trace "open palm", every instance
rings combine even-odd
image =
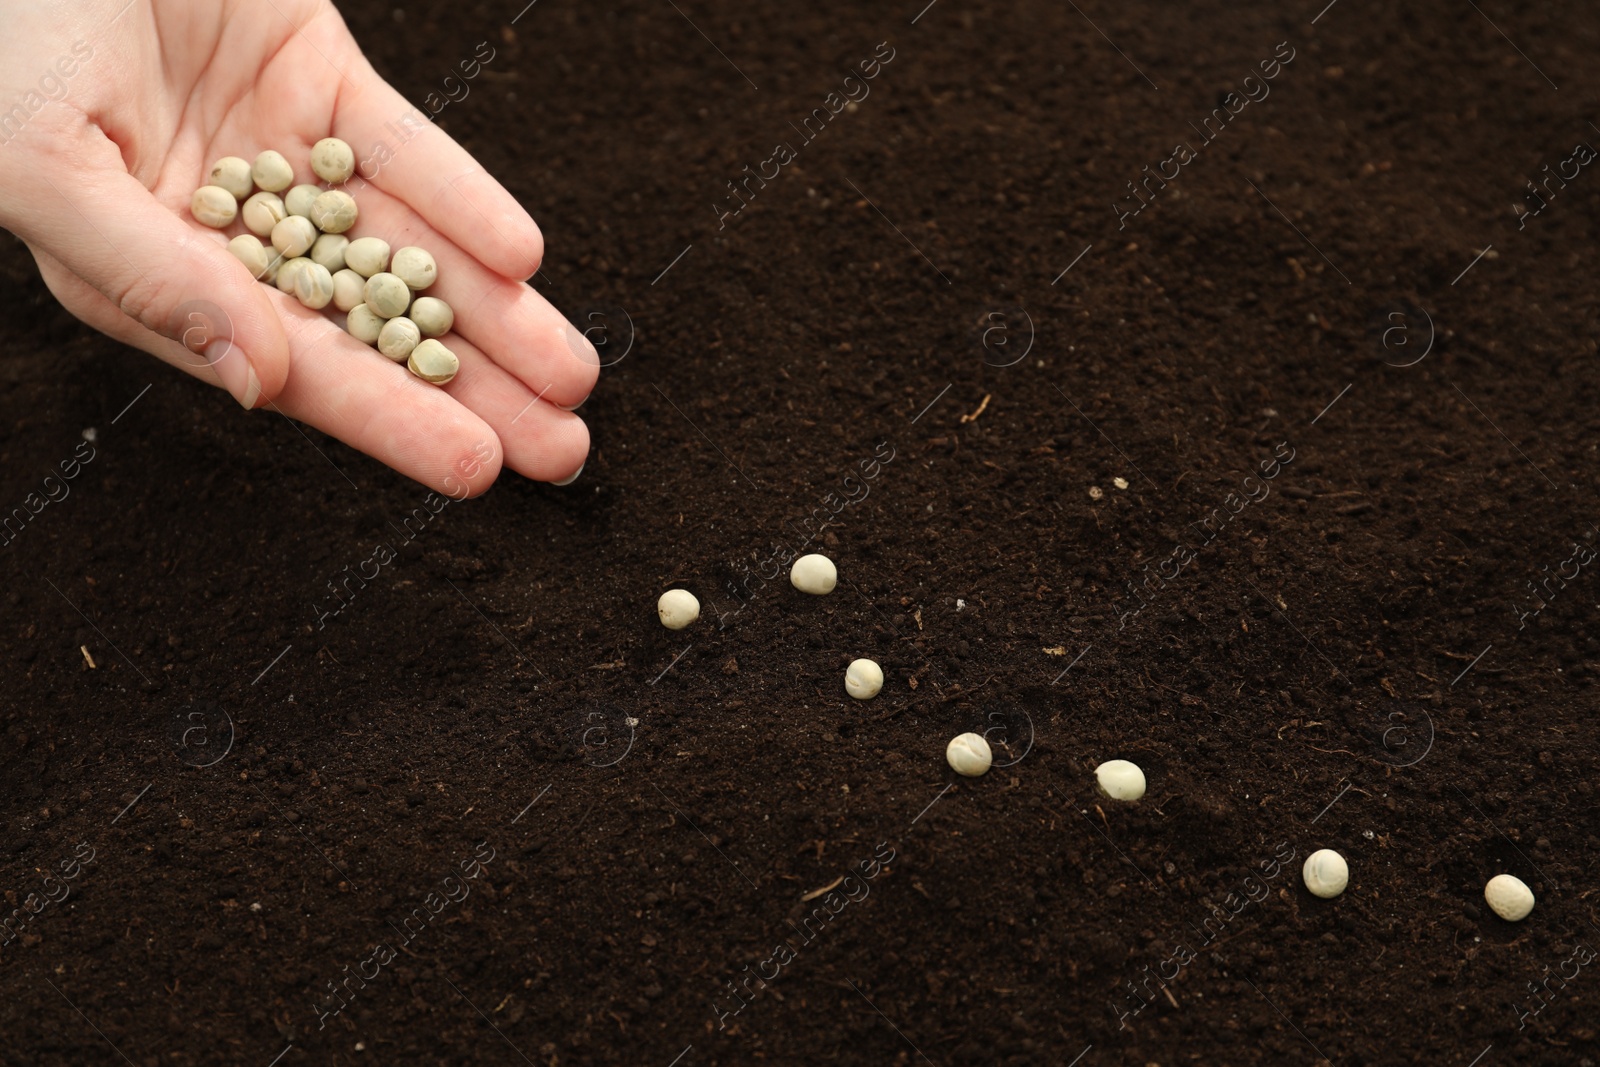
[[[0,223],[27,241],[51,290],[80,320],[227,390],[247,407],[271,406],[339,438],[424,484],[456,496],[484,491],[506,465],[536,480],[562,481],[580,470],[590,445],[586,427],[570,410],[586,398],[597,378],[599,359],[589,342],[528,284],[544,252],[539,228],[508,192],[373,71],[329,0],[100,0],[72,3],[51,0],[10,15],[0,55],[0,100],[24,100],[0,143]],[[347,186],[359,203],[360,219],[351,233],[429,249],[439,263],[439,281],[430,291],[456,309],[455,332],[443,340],[461,359],[460,373],[444,389],[426,384],[342,331],[341,322],[260,283],[226,249],[226,236],[192,221],[188,200],[217,158],[277,149],[296,167],[296,182],[310,182],[309,147],[327,135],[347,141],[355,149],[359,174]],[[180,340],[196,321],[195,307],[220,309],[203,320],[219,338],[197,355]],[[36,70],[50,75],[42,92],[61,97],[30,112],[42,88]]]

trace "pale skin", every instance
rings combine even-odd
[[[50,289],[68,310],[93,328],[225,390],[248,409],[270,408],[322,430],[433,489],[458,497],[487,490],[505,466],[535,480],[560,482],[580,471],[589,448],[588,430],[573,409],[594,389],[600,361],[589,341],[527,283],[544,256],[542,232],[507,190],[372,69],[329,0],[33,0],[6,4],[6,30],[0,40],[0,224],[27,242]],[[309,310],[251,275],[225,248],[238,223],[223,232],[200,225],[190,216],[190,198],[217,159],[276,149],[296,168],[296,182],[311,183],[310,148],[329,135],[349,142],[359,163],[350,186],[361,215],[351,234],[429,249],[439,264],[438,281],[427,291],[456,310],[454,330],[442,340],[460,358],[460,373],[443,388],[424,383],[343,331],[343,316]]]

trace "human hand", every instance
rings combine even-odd
[[[597,380],[599,359],[589,340],[525,282],[541,265],[541,231],[506,189],[375,73],[329,0],[80,0],[8,5],[6,34],[0,41],[0,224],[27,242],[52,293],[84,323],[229,391],[245,408],[271,407],[325,431],[436,490],[470,496],[489,488],[504,464],[535,480],[575,478],[590,448],[587,428],[569,409],[584,401]],[[297,182],[310,182],[309,147],[328,135],[347,141],[357,153],[358,173],[345,188],[359,201],[360,219],[352,233],[427,248],[439,263],[439,281],[429,290],[456,309],[456,332],[443,340],[461,359],[460,373],[444,388],[426,384],[345,333],[340,323],[259,282],[226,250],[227,235],[192,220],[188,202],[216,159],[277,149],[295,166]],[[199,355],[181,340],[198,341],[189,310],[197,301],[216,306],[228,321],[211,324]],[[397,127],[413,135],[396,144]]]

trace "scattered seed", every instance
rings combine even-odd
[[[1125,479],[1119,476],[1113,478],[1113,485],[1120,490],[1126,490],[1129,486],[1129,482]]]
[[[948,765],[959,774],[969,777],[981,776],[990,769],[992,762],[992,752],[986,739],[980,734],[969,732],[957,736],[947,744],[946,757]]]
[[[1345,860],[1338,852],[1328,849],[1321,849],[1308,856],[1303,866],[1302,873],[1304,884],[1313,895],[1325,899],[1332,899],[1343,893],[1348,884],[1349,876],[1348,866]]]
[[[330,272],[323,266],[311,260],[305,260],[295,275],[293,284],[295,297],[306,307],[315,310],[325,308],[331,302],[333,295],[333,284]]]
[[[276,151],[268,150],[259,154],[251,168],[251,173],[254,184],[262,190],[271,193],[279,193],[289,188],[294,182],[294,171],[283,155]]]
[[[1130,761],[1115,759],[1103,763],[1096,769],[1095,774],[1099,791],[1108,798],[1125,801],[1135,801],[1141,798],[1146,790],[1146,779],[1141,769]]]
[[[1535,898],[1530,888],[1517,877],[1507,874],[1499,874],[1490,879],[1484,890],[1485,900],[1493,911],[1502,918],[1513,922],[1522,920],[1530,914],[1535,904]]]
[[[669,589],[661,595],[658,601],[658,614],[663,625],[670,630],[681,630],[695,621],[699,617],[700,606],[698,600],[692,593],[682,589]]]
[[[276,275],[276,285],[279,290],[289,295],[295,295],[295,279],[299,271],[309,265],[313,265],[310,260],[303,257],[283,257],[283,261]]]
[[[793,587],[802,592],[814,595],[824,595],[833,591],[837,582],[837,571],[833,562],[824,555],[812,553],[799,558],[792,564],[790,576]]]
[[[865,700],[875,697],[882,689],[884,677],[881,667],[875,662],[869,659],[856,659],[849,664],[845,676],[845,687],[848,694],[856,699]]]

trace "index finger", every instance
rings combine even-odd
[[[354,196],[368,182],[404,202],[432,226],[488,268],[512,280],[524,280],[536,273],[543,259],[544,241],[538,226],[507,189],[485,171],[466,150],[388,84],[363,60],[364,70],[340,96],[333,134],[349,143],[356,154],[357,171],[345,188]]]

